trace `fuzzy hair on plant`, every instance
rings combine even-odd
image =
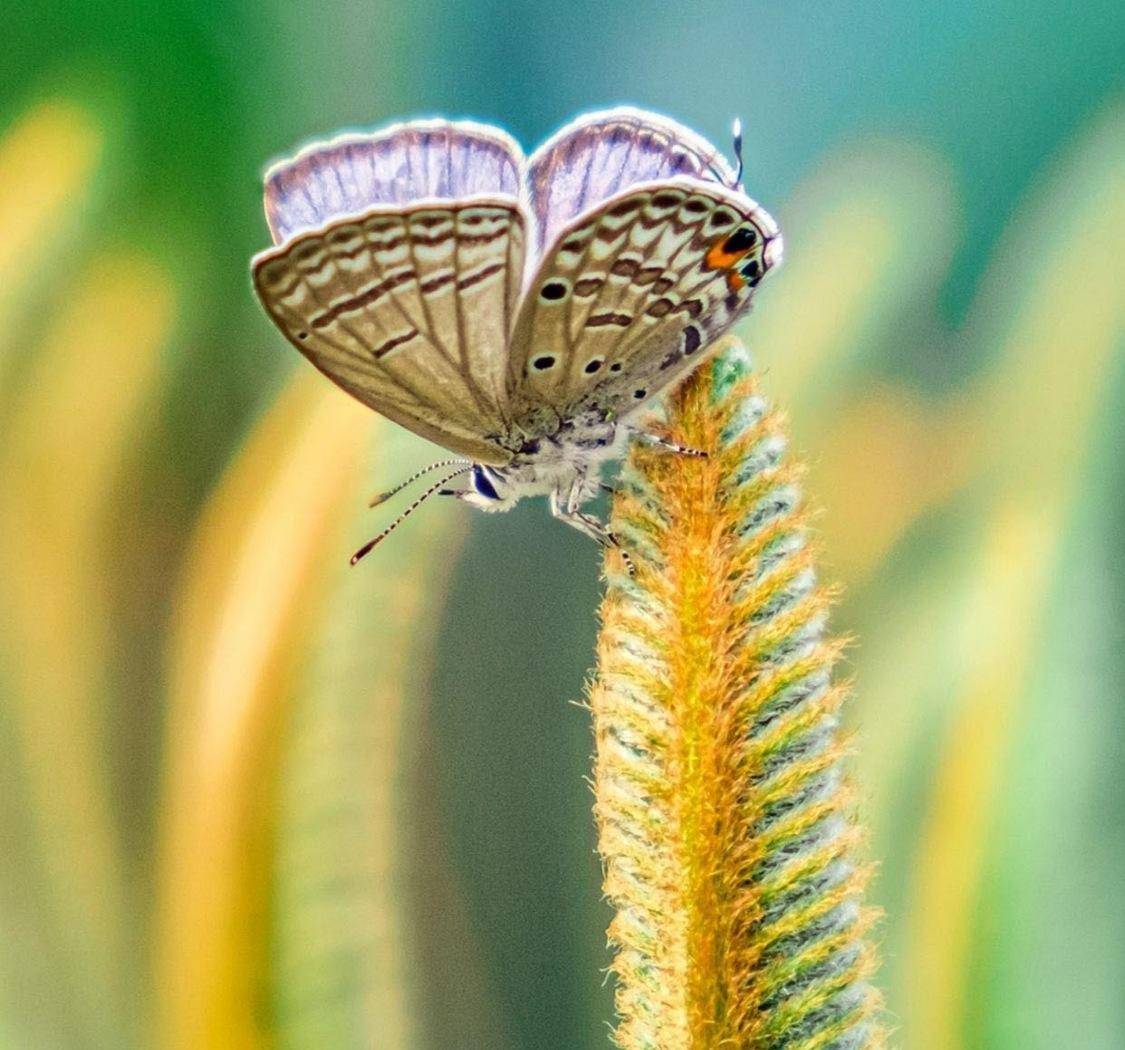
[[[706,459],[690,459],[653,448],[635,447],[623,468],[611,526],[635,556],[638,573],[631,579],[610,559],[609,585],[601,613],[597,676],[590,695],[596,741],[595,806],[607,896],[616,913],[609,930],[616,984],[616,1043],[627,1050],[708,1050],[722,1048],[863,1048],[883,1046],[879,996],[867,982],[876,962],[868,935],[874,912],[861,901],[868,871],[854,859],[859,833],[842,769],[845,751],[838,720],[846,690],[831,677],[843,644],[825,635],[830,593],[816,581],[797,467],[787,456],[781,418],[759,397],[746,350],[730,339],[709,366],[699,369],[670,399],[665,434],[673,442],[708,452]]]

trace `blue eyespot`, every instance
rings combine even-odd
[[[499,500],[500,497],[494,486],[481,466],[474,466],[472,473],[472,480],[474,488],[478,494],[490,499]]]

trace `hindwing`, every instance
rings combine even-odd
[[[509,367],[512,415],[517,426],[532,434],[594,408],[620,415],[636,408],[693,369],[718,337],[748,308],[755,289],[765,272],[780,260],[780,242],[774,221],[744,194],[716,183],[681,178],[633,187],[566,224],[546,251],[526,290],[515,324]]]
[[[452,201],[424,201],[406,207],[378,206],[300,235],[254,258],[253,281],[266,310],[288,339],[322,372],[362,402],[422,436],[482,462],[500,464],[511,457],[499,442],[507,430],[505,352],[523,270],[526,225],[523,211],[515,199],[473,198]]]

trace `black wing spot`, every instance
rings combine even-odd
[[[623,366],[621,362],[615,362],[610,365],[610,371],[616,373],[620,372]]]
[[[600,358],[593,358],[584,366],[584,372],[589,375],[593,375],[599,371],[604,363],[604,359]]]
[[[541,355],[532,360],[532,366],[539,371],[544,371],[550,369],[555,365],[556,361],[555,357],[551,355]]]
[[[619,217],[630,215],[639,209],[643,202],[635,199],[626,199],[616,204],[607,212],[610,216]]]
[[[723,251],[728,254],[737,254],[751,249],[757,243],[757,235],[751,228],[743,226],[732,233],[723,244]]]
[[[307,340],[310,334],[306,331],[301,331],[297,333],[300,340]]]
[[[684,330],[684,342],[683,353],[688,356],[698,350],[702,342],[700,330],[693,325],[688,325]]]
[[[543,285],[540,294],[543,299],[550,301],[556,301],[562,299],[566,294],[567,290],[566,285],[559,281],[550,281]]]
[[[633,395],[636,400],[643,400],[648,392],[644,389],[636,389]]]

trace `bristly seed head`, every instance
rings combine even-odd
[[[796,495],[797,467],[785,460],[779,419],[757,398],[744,351],[735,346],[679,388],[670,410],[667,444],[711,451],[708,457],[689,460],[637,445],[624,471],[611,526],[636,556],[636,578],[612,574],[602,613],[598,677],[590,695],[597,741],[596,804],[606,895],[617,911],[610,928],[619,1023],[614,1036],[620,1047],[881,1047],[878,996],[866,982],[875,960],[865,935],[873,913],[861,904],[867,871],[853,859],[856,838],[837,722],[844,691],[829,674],[842,646],[823,633],[828,596],[816,581],[804,512]]]

